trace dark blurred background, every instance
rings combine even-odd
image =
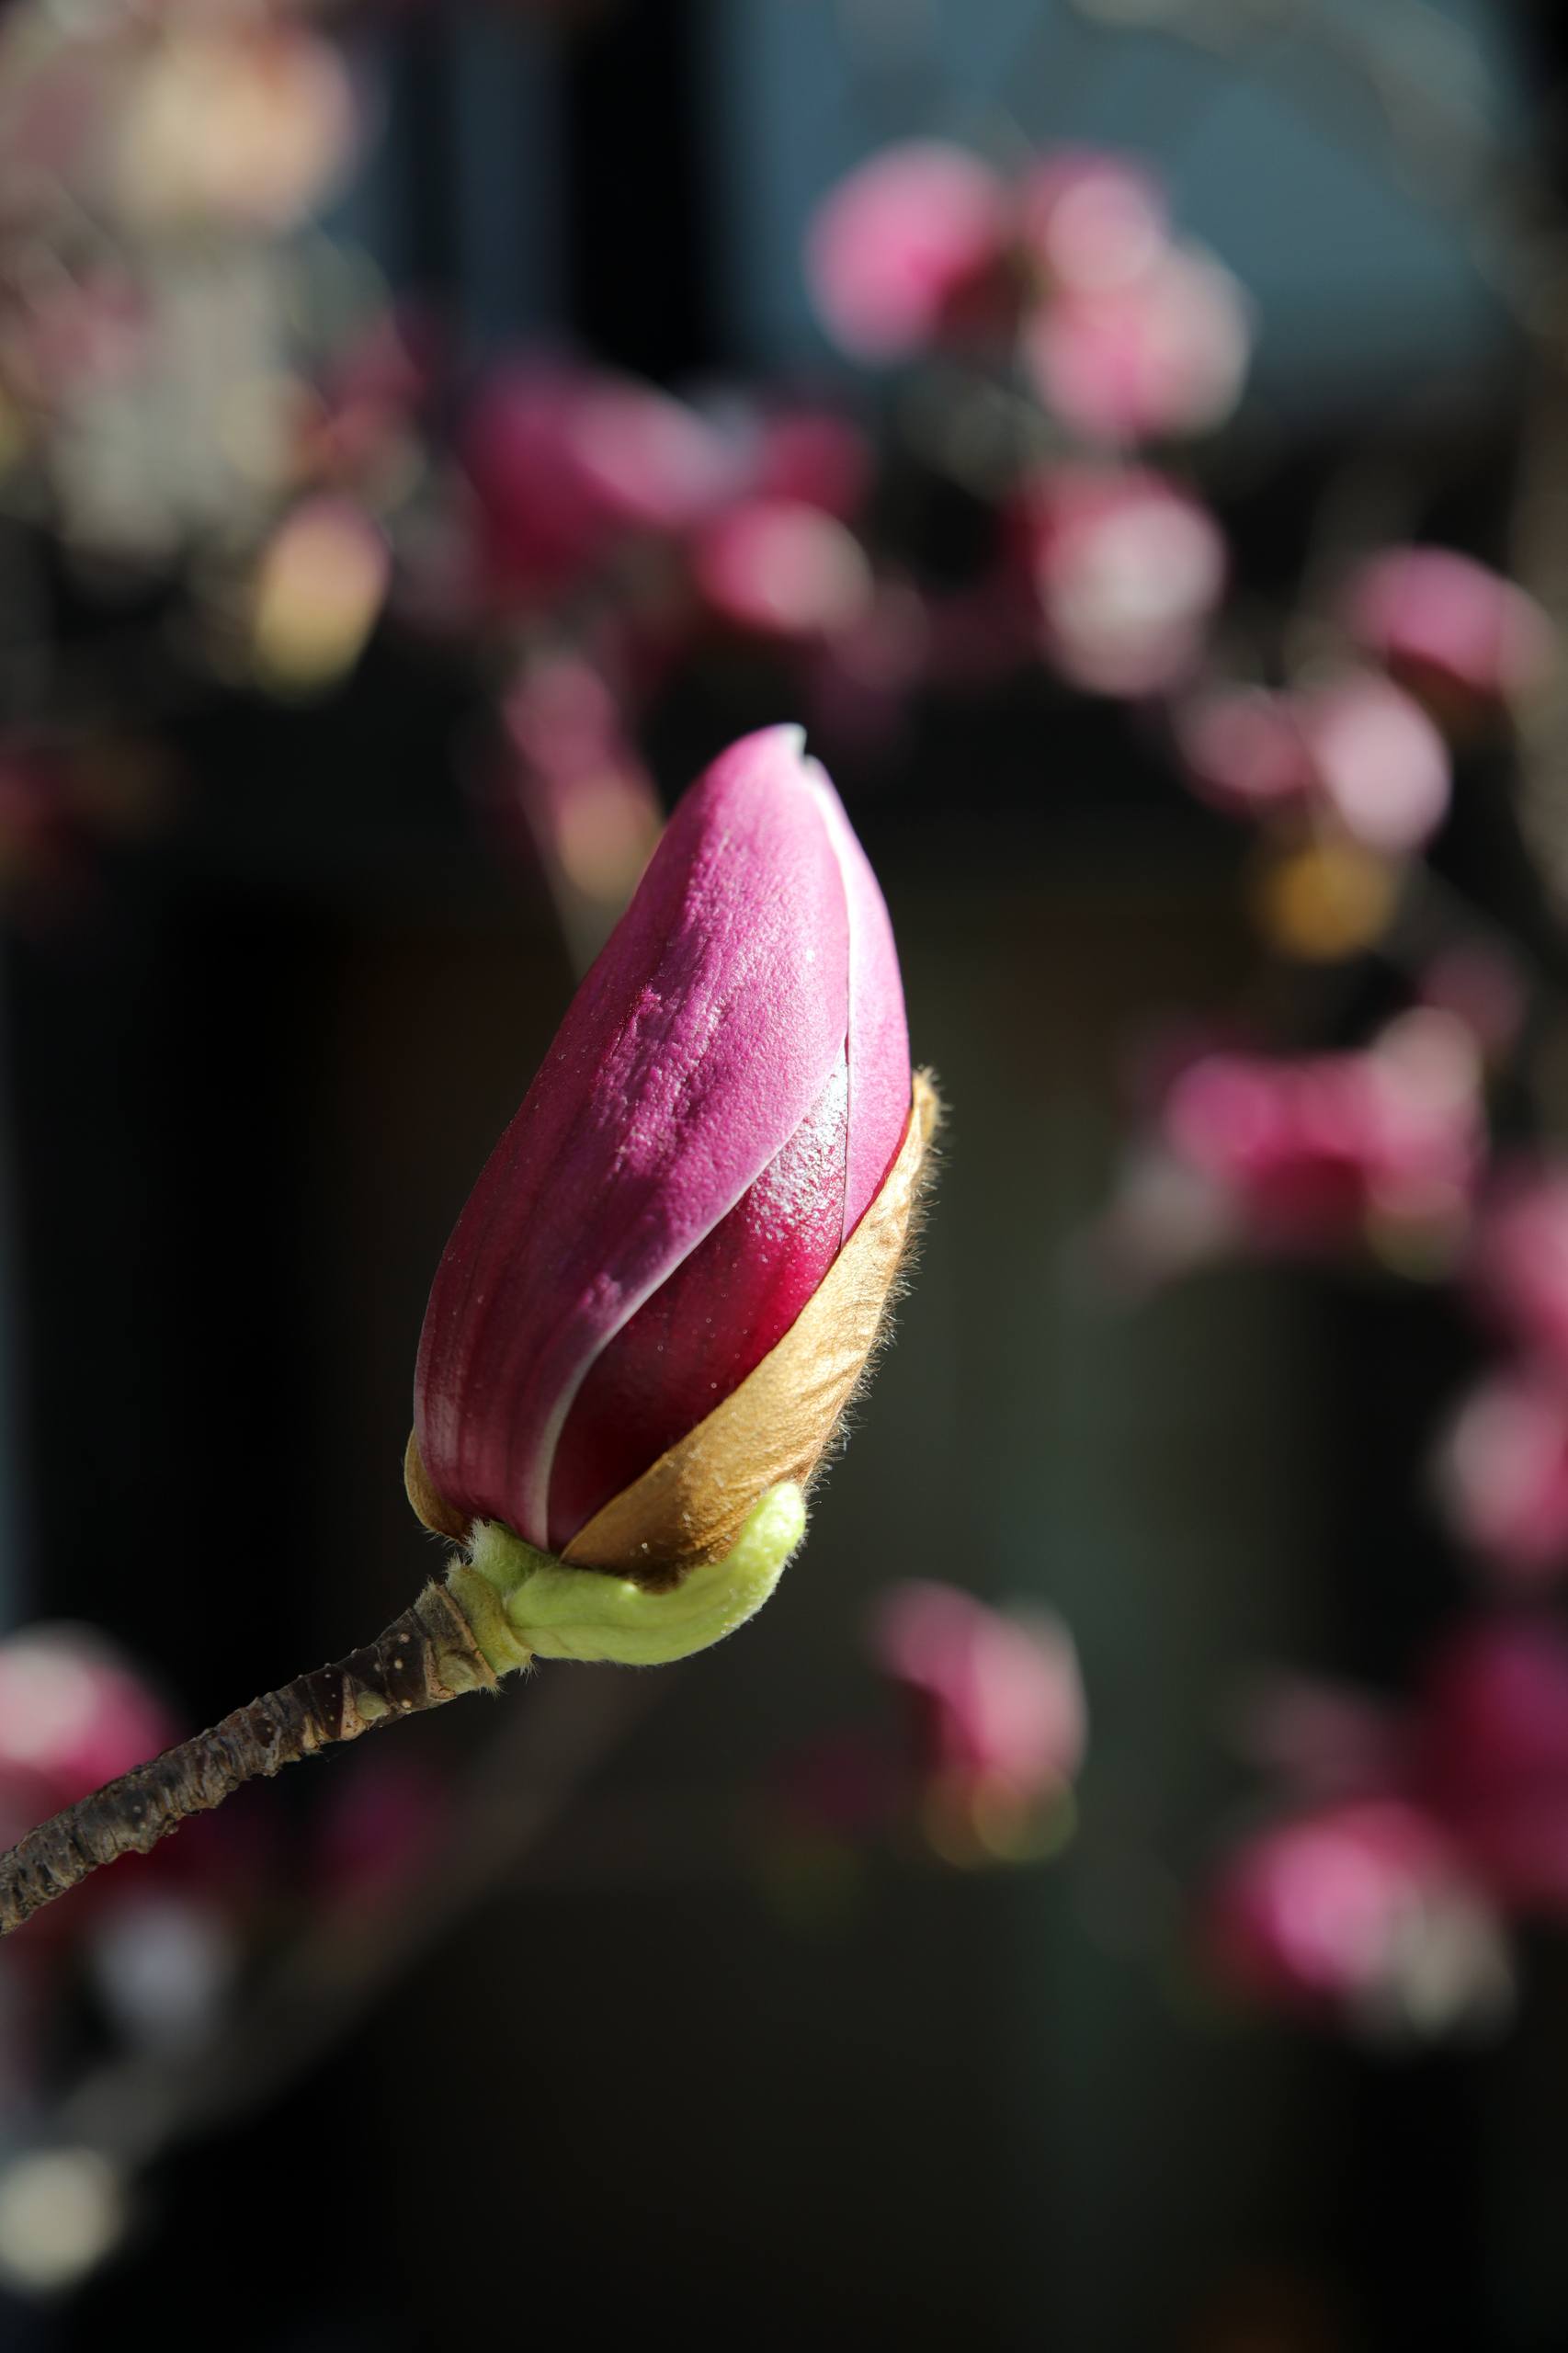
[[[1254,970],[1244,836],[1176,789],[1141,710],[1034,677],[925,699],[894,752],[833,761],[894,915],[915,1046],[951,1099],[946,1165],[916,1285],[811,1539],[761,1625],[708,1656],[581,1700],[611,1670],[551,1668],[504,1707],[553,1711],[514,1760],[519,1795],[584,1774],[524,1856],[262,2096],[151,2151],[105,2259],[6,2301],[6,2345],[96,2348],[124,2336],[270,2353],[462,2347],[502,2333],[739,2335],[749,2342],[1245,2349],[1568,2347],[1568,1971],[1550,1936],[1530,1938],[1506,2036],[1392,2051],[1227,2000],[1189,1935],[1190,1893],[1246,1783],[1224,1737],[1237,1681],[1266,1660],[1391,1690],[1468,1589],[1421,1483],[1431,1432],[1481,1353],[1446,1293],[1273,1261],[1206,1269],[1134,1306],[1101,1295],[1080,1244],[1117,1180],[1129,1051],[1159,1009],[1224,1005]],[[469,1184],[545,1048],[573,984],[573,957],[537,861],[502,857],[474,815],[472,773],[494,726],[492,676],[466,637],[381,618],[346,675],[301,698],[187,660],[192,530],[177,517],[150,563],[23,496],[5,517],[7,724],[90,709],[97,736],[158,745],[156,811],[101,828],[67,888],[24,874],[4,942],[4,1599],[11,1620],[86,1620],[134,1654],[192,1725],[362,1638],[403,1606],[432,1556],[400,1493],[414,1353],[431,1270]],[[813,322],[797,256],[811,208],[858,160],[894,138],[1087,142],[1142,154],[1256,310],[1248,404],[1204,465],[1245,597],[1285,594],[1333,502],[1506,563],[1556,417],[1495,256],[1532,247],[1483,156],[1513,158],[1538,194],[1559,175],[1567,29],[1547,0],[1320,0],[1163,9],[1153,0],[632,0],[585,9],[411,5],[335,16],[367,124],[355,166],[310,232],[437,313],[460,356],[437,401],[437,432],[493,355],[568,335],[604,363],[681,390],[764,374],[865,403],[892,431],[903,394],[865,392]],[[910,1574],[1054,1607],[1078,1642],[1092,1726],[1072,1842],[1048,1864],[963,1870],[902,1835],[866,1852],[777,1827],[787,1760],[882,1707],[862,1645],[872,1595]],[[1502,758],[1432,851],[1434,869],[1560,975],[1550,813],[1525,847]],[[665,803],[741,728],[794,713],[752,661],[676,667],[639,714],[641,748]],[[237,1806],[233,1851],[296,1905],[324,1763]],[[57,2011],[23,2002],[31,2134],[108,2034],[79,1988]],[[1377,1006],[1380,972],[1336,963],[1292,973],[1284,1035],[1347,1046]],[[398,1733],[435,1778],[477,1771],[498,1716],[474,1708]],[[175,306],[217,365],[237,338],[197,241]],[[911,531],[934,573],[966,566],[970,505],[929,494]],[[149,507],[172,444],[202,433],[165,382],[131,472]],[[93,2138],[64,2104],[44,2141]]]

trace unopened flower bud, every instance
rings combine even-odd
[[[465,1208],[436,1276],[420,1348],[409,1492],[426,1523],[472,1541],[460,1596],[495,1664],[517,1664],[476,1576],[497,1593],[524,1652],[653,1660],[714,1640],[763,1600],[804,1527],[802,1496],[870,1353],[903,1252],[935,1104],[928,1086],[912,1079],[898,963],[881,894],[831,785],[793,729],[781,726],[732,746],[679,805],[631,906],[574,1000],[544,1064]]]

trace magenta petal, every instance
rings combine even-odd
[[[419,1446],[437,1491],[461,1511],[505,1520],[533,1542],[549,1542],[547,1501],[558,1440],[574,1400],[604,1347],[738,1202],[810,1114],[845,1049],[852,934],[842,847],[824,821],[830,799],[802,759],[799,731],[777,727],[733,745],[682,801],[627,914],[573,1003],[547,1060],[481,1177],[437,1269],[421,1342],[415,1400]]]
[[[841,1247],[848,1122],[848,1065],[843,1058],[805,1120],[740,1201],[612,1339],[585,1378],[565,1423],[556,1454],[550,1495],[551,1547],[560,1552],[595,1514],[726,1398],[785,1335],[817,1289]]]

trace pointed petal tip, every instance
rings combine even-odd
[[[800,722],[783,722],[755,730],[731,743],[713,761],[701,781],[725,790],[744,780],[767,786],[770,791],[790,794],[803,787],[812,798],[819,798],[824,787],[835,799],[832,782],[821,761],[807,752],[807,729]]]
[[[799,722],[780,722],[751,731],[733,741],[716,756],[701,780],[733,782],[741,778],[767,777],[790,785],[804,781],[820,771],[820,764],[806,756],[806,728]]]
[[[820,762],[806,753],[807,730],[804,724],[795,722],[781,722],[756,731],[742,741],[760,755],[790,762],[803,777],[823,773]]]

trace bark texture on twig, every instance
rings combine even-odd
[[[434,1582],[377,1640],[238,1709],[215,1726],[134,1769],[34,1829],[0,1859],[0,1935],[7,1933],[101,1867],[130,1852],[145,1852],[191,1816],[216,1807],[242,1785],[378,1726],[497,1682],[463,1614],[444,1586]]]

